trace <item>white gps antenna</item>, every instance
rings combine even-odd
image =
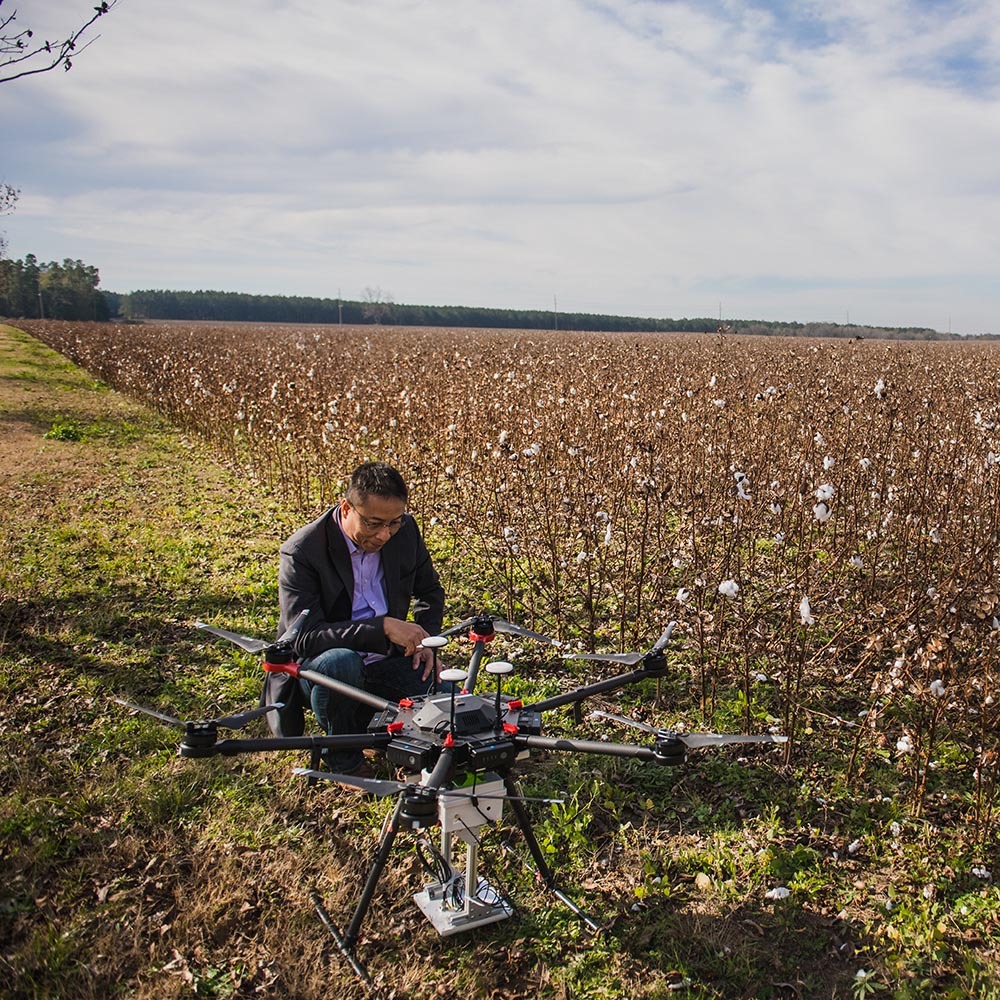
[[[420,644],[421,647],[432,649],[432,694],[436,694],[438,681],[438,649],[446,645],[449,641],[447,637],[440,635],[426,637]]]
[[[458,684],[465,681],[469,677],[469,672],[465,670],[456,668],[451,668],[441,671],[441,679],[454,685],[451,692],[450,719],[449,731],[453,738],[455,734],[455,699]]]
[[[496,690],[495,713],[496,717],[495,724],[498,731],[501,725],[501,691],[502,677],[507,674],[511,673],[514,669],[514,665],[507,661],[492,661],[485,666],[486,672],[496,676]]]

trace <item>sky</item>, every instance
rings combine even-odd
[[[121,0],[71,68],[0,85],[0,179],[21,189],[15,213],[0,221],[11,257],[73,258],[98,267],[106,290],[203,289],[358,299],[374,288],[398,302],[638,315],[916,326],[969,334],[1000,331],[1000,1],[862,0],[690,0],[170,0]],[[55,37],[86,18],[95,0],[5,0],[36,36]]]

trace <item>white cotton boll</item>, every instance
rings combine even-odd
[[[610,522],[607,525],[604,536],[603,542],[605,546],[610,546],[612,539],[612,528]]]
[[[728,598],[733,599],[737,596],[740,588],[736,581],[731,579],[723,580],[719,585],[718,590],[720,594]]]
[[[791,891],[786,887],[782,886],[778,886],[771,889],[765,893],[765,899],[774,900],[782,900],[787,898],[791,895]]]
[[[503,536],[505,540],[509,541],[513,541],[516,537],[516,531],[512,526],[508,526],[503,528]]]
[[[815,624],[815,620],[811,613],[810,603],[808,597],[804,595],[800,603],[799,608],[801,623],[806,626],[810,626]]]
[[[864,457],[859,460],[859,463],[863,471],[868,471],[872,464],[871,459]]]
[[[825,502],[814,505],[813,512],[815,519],[821,523],[825,523],[832,516],[832,512]]]
[[[896,749],[901,754],[909,754],[914,752],[914,745],[911,736],[905,732],[896,743]]]
[[[739,499],[750,502],[752,498],[746,490],[746,481],[745,478],[737,481],[737,495]]]
[[[783,544],[785,540],[786,536],[784,532],[779,532],[774,535],[774,542],[779,545]]]
[[[682,587],[677,590],[676,599],[680,604],[686,604],[690,597],[690,591],[686,588]]]
[[[836,464],[835,459],[831,456],[826,456],[823,461],[824,470],[828,471],[834,468],[835,464]]]
[[[817,488],[814,495],[818,501],[825,502],[833,498],[835,494],[835,489],[830,483],[824,483]]]
[[[770,509],[773,515],[780,515],[782,512],[782,508],[781,504],[775,501],[770,504]]]
[[[853,855],[860,849],[861,845],[860,839],[856,839],[850,844],[849,844],[847,849],[849,854]]]
[[[879,378],[875,384],[873,390],[875,395],[880,399],[882,399],[886,390],[886,384],[883,378]]]
[[[720,409],[724,408],[725,404],[725,399],[719,398],[713,400],[713,405]]]
[[[942,698],[945,696],[946,690],[942,680],[940,678],[933,681],[930,685],[930,691],[936,698]]]
[[[859,569],[863,569],[864,565],[863,560],[861,556],[856,554],[850,558],[849,563],[852,567]]]

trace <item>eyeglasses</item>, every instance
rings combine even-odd
[[[404,516],[388,521],[370,518],[364,515],[356,508],[352,508],[365,528],[369,531],[376,532],[386,529],[391,533],[397,532],[403,523]]]

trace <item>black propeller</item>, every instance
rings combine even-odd
[[[196,627],[233,643],[250,653],[265,653],[265,658],[277,662],[290,662],[294,652],[294,641],[301,632],[309,613],[309,609],[305,609],[295,619],[284,633],[275,641],[269,642],[209,625],[200,621],[195,622]]]
[[[613,654],[597,654],[567,653],[563,654],[563,658],[578,659],[616,663],[631,666],[660,657],[668,644],[677,622],[673,620],[666,628],[652,648],[646,652],[637,652]]]
[[[112,700],[129,709],[150,716],[168,724],[184,730],[194,727],[210,727],[234,729],[241,729],[253,720],[267,713],[285,707],[281,703],[260,707],[243,713],[210,720],[184,721],[143,706],[137,705],[115,696]]]
[[[494,632],[513,635],[546,643],[555,646],[562,645],[559,641],[509,622],[498,616],[490,614],[483,614],[465,620],[440,633],[445,637],[461,633],[468,629],[476,627],[482,629],[482,634],[489,635]]]
[[[688,749],[735,744],[762,743],[786,743],[789,737],[773,735],[738,735],[707,733],[685,733],[656,727],[621,716],[598,710],[590,712],[590,719],[603,718],[662,737],[679,740]]]
[[[297,768],[292,771],[295,775],[313,779],[320,779],[359,788],[376,796],[387,796],[407,790],[415,791],[420,790],[431,791],[418,783],[384,779],[368,778],[304,768]],[[479,794],[470,789],[444,789],[437,790],[436,796],[446,798],[512,799],[516,797],[508,795]],[[560,798],[528,797],[516,796],[518,800],[523,802],[562,803],[566,800]]]

